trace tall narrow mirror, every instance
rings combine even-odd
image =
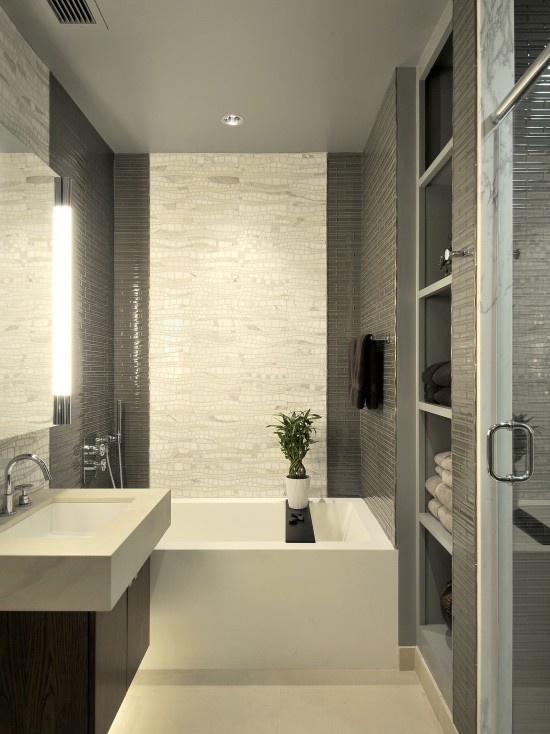
[[[55,173],[37,156],[31,152],[7,130],[0,125],[0,417],[0,440],[52,426],[52,380],[51,376],[52,322],[52,235]]]

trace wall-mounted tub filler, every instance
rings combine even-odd
[[[3,506],[0,515],[6,516],[10,516],[15,514],[13,503],[12,472],[16,465],[23,461],[31,461],[37,464],[41,470],[45,480],[51,480],[51,475],[48,467],[44,461],[34,454],[22,454],[16,456],[8,462],[5,471],[4,493]],[[27,493],[28,485],[20,485],[19,487],[22,491],[22,500],[25,496],[28,500],[20,503],[23,506],[28,506],[29,504]]]
[[[98,470],[104,472],[108,470],[111,478],[112,487],[116,489],[116,483],[114,478],[110,460],[109,449],[110,445],[116,443],[118,451],[119,488],[123,488],[122,451],[122,401],[117,399],[116,414],[116,435],[96,436],[92,444],[85,444],[83,447],[83,483],[86,485],[87,478],[95,476]]]

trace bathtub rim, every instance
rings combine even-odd
[[[311,503],[351,503],[372,536],[370,540],[358,541],[322,541],[314,543],[287,543],[280,541],[178,541],[172,540],[164,543],[160,540],[154,551],[213,551],[274,550],[287,552],[298,551],[345,551],[394,552],[398,552],[388,538],[364,499],[355,497],[309,497]],[[184,497],[172,496],[171,505],[201,504],[285,504],[286,497],[277,496],[269,497],[204,497]]]

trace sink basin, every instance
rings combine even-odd
[[[2,531],[2,538],[35,538],[90,537],[102,529],[128,507],[128,502],[62,502],[56,501],[46,506],[21,520],[14,525]]]
[[[0,611],[110,611],[130,584],[170,525],[170,490],[149,488],[138,489],[78,488],[74,489],[42,489],[32,493],[33,505],[27,509],[18,508],[14,517],[0,518]]]

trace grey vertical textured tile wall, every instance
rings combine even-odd
[[[548,295],[550,283],[550,219],[548,213],[550,198],[550,96],[548,89],[550,74],[546,72],[514,110],[514,236],[513,247],[520,250],[519,259],[513,261],[513,413],[529,416],[536,431],[535,476],[524,485],[516,485],[514,492],[518,498],[543,499],[548,495],[547,479],[550,468],[550,400],[548,389],[550,378],[550,320],[548,316]],[[519,536],[514,544],[513,711],[513,731],[525,734],[543,734],[547,732],[550,709],[550,614],[550,566],[548,553],[533,552],[526,537],[523,545]],[[516,79],[521,76],[550,41],[550,2],[527,0],[514,4],[515,67]]]
[[[361,238],[362,156],[359,152],[328,154],[327,167],[327,493],[331,496],[361,496],[360,412],[348,403],[348,368],[347,351],[349,339],[360,334]]]
[[[396,324],[396,256],[397,234],[397,83],[394,74],[363,153],[363,187],[361,253],[361,332],[390,336],[390,343],[384,345],[384,357],[383,405],[377,410],[360,410],[361,466],[361,493],[390,540],[395,544],[396,466],[396,371],[395,348]]]
[[[453,476],[453,718],[459,734],[475,734],[477,701],[477,583],[476,530],[476,265],[473,257],[453,262],[452,306],[453,417],[452,424]],[[454,85],[453,100],[453,249],[476,250],[476,132],[477,126],[476,33],[476,0],[455,0],[453,10]]]
[[[81,485],[83,441],[97,434],[113,430],[114,422],[113,400],[114,378],[113,343],[114,319],[113,172],[114,154],[55,78],[50,74],[50,165],[58,174],[72,178],[73,236],[73,412],[71,425],[50,430],[50,458],[54,487],[74,487]],[[109,486],[108,473],[99,472],[89,486]]]
[[[44,161],[49,162],[49,113],[48,108],[49,86],[49,77],[47,69],[17,30],[4,11],[0,7],[0,44],[2,51],[0,58],[0,123],[9,129]],[[49,429],[40,430],[0,441],[0,471],[16,454],[34,452],[49,462]],[[32,464],[28,463],[20,468],[17,475],[18,481],[32,482],[36,490],[45,486],[40,470]]]
[[[123,400],[123,462],[125,485],[132,487],[149,487],[149,246],[150,242],[149,217],[149,154],[139,155],[116,155],[114,174],[115,208],[115,328],[114,358],[115,362],[115,399]]]

